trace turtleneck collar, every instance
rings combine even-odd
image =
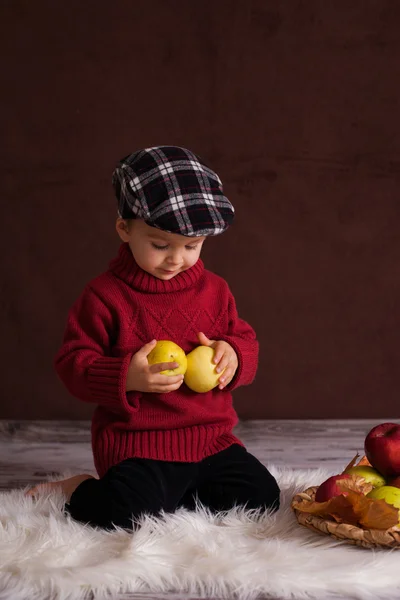
[[[196,283],[204,272],[204,264],[200,258],[191,268],[178,274],[170,280],[161,280],[141,269],[137,264],[133,256],[128,243],[122,243],[119,250],[117,257],[111,261],[109,268],[113,273],[133,288],[140,291],[150,293],[165,293],[181,291],[190,287]]]

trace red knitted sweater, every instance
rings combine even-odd
[[[84,401],[97,404],[92,421],[92,445],[95,465],[100,477],[111,467],[130,456],[170,461],[197,462],[240,441],[233,435],[232,430],[238,420],[232,404],[231,391],[238,386],[250,384],[255,376],[258,358],[258,345],[253,329],[238,317],[234,299],[225,280],[206,270],[200,258],[193,267],[166,281],[158,279],[138,267],[127,244],[122,244],[117,257],[110,263],[109,270],[90,282],[70,311],[62,346],[55,359],[56,370],[71,394]],[[208,338],[227,341],[237,353],[239,365],[232,382],[223,390],[216,388],[207,393],[199,394],[192,391],[183,383],[178,390],[164,394],[125,391],[127,370],[133,354],[152,339],[171,339],[187,352],[199,345],[197,335],[201,330]]]

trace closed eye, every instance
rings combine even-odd
[[[155,249],[160,250],[165,250],[169,247],[168,243],[167,245],[159,245],[153,242],[152,241],[152,245]],[[195,250],[197,249],[197,245],[193,246],[190,246],[188,245],[184,247],[188,250]]]

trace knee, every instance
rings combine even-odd
[[[280,503],[280,489],[277,482],[273,476],[268,473],[268,477],[264,478],[260,483],[254,495],[248,503],[246,508],[253,509],[257,509],[268,510],[274,512],[279,509]]]
[[[271,474],[271,478],[264,492],[263,508],[270,509],[274,512],[279,509],[280,503],[280,489],[277,482]]]
[[[66,505],[66,511],[71,517],[79,522],[104,529],[111,530],[117,527],[125,529],[132,529],[143,511],[138,508],[132,500],[131,496],[123,486],[114,485],[116,481],[110,481],[105,478],[98,480],[91,480],[80,485],[72,495],[69,504]]]

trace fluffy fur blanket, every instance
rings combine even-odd
[[[326,599],[342,597],[356,599],[392,599],[400,596],[400,552],[384,550],[374,551],[348,545],[314,533],[300,526],[290,508],[290,501],[296,492],[321,482],[332,473],[320,470],[296,471],[269,466],[282,488],[282,506],[275,515],[234,511],[213,517],[205,511],[190,513],[183,510],[163,518],[146,518],[136,533],[122,531],[106,532],[83,526],[67,518],[62,511],[63,499],[60,494],[43,495],[36,500],[24,496],[22,489],[0,494],[0,597],[15,600],[54,598],[61,600],[91,597],[99,598],[127,592],[179,593],[206,597],[251,599],[262,596],[303,599]]]

